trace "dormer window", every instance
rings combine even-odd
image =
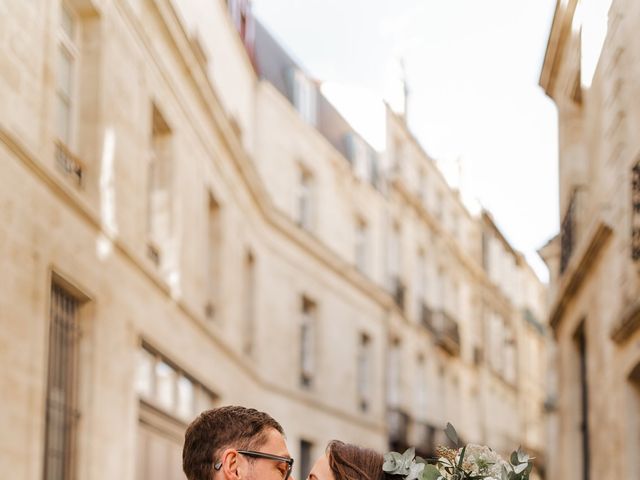
[[[377,178],[377,160],[376,153],[363,139],[353,132],[349,132],[345,137],[347,157],[353,168],[355,175],[360,179],[371,183],[375,185]]]
[[[292,75],[292,101],[294,106],[304,120],[315,127],[317,115],[317,92],[315,83],[305,73],[298,69],[294,69]]]

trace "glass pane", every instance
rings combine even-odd
[[[176,404],[176,373],[170,366],[163,362],[159,362],[156,366],[155,373],[156,371],[156,399],[159,403],[162,406],[169,410],[173,410]]]
[[[74,21],[73,17],[70,11],[63,5],[61,9],[61,25],[62,29],[69,38],[73,41],[75,28]]]
[[[197,389],[196,402],[196,407],[195,414],[197,415],[206,410],[212,409],[214,406],[214,399],[212,395],[206,390],[201,386]]]
[[[69,146],[70,140],[70,108],[67,102],[59,94],[56,99],[56,132],[59,138],[65,145]]]
[[[62,46],[59,49],[58,61],[57,82],[58,90],[64,94],[67,98],[71,98],[72,89],[73,59],[69,52]]]
[[[194,385],[189,379],[181,375],[178,380],[177,389],[178,394],[177,405],[177,412],[180,417],[190,420],[194,415]]]
[[[138,351],[137,366],[135,384],[136,392],[142,396],[151,397],[153,393],[153,381],[155,357],[149,352],[146,350],[142,349]]]

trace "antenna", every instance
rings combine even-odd
[[[402,56],[399,61],[402,74],[403,96],[404,103],[403,108],[403,114],[406,124],[408,121],[408,111],[409,97],[410,91],[408,85],[408,79],[406,69],[405,60]]]

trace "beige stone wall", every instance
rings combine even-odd
[[[50,291],[52,281],[62,284],[82,299],[77,478],[136,478],[139,420],[144,407],[134,387],[140,346],[143,342],[213,393],[217,404],[240,403],[266,409],[284,424],[293,454],[297,456],[301,437],[314,443],[314,454],[320,454],[329,439],[338,438],[383,450],[387,448],[387,363],[391,336],[401,341],[400,406],[412,418],[439,427],[452,420],[467,441],[490,441],[503,451],[521,442],[539,448],[521,427],[529,408],[542,398],[536,385],[509,385],[486,364],[485,304],[520,326],[522,304],[540,312],[535,295],[525,302],[518,299],[526,285],[543,288],[525,267],[514,291],[502,291],[481,268],[481,220],[469,214],[424,152],[413,143],[403,123],[389,112],[388,133],[409,145],[398,177],[390,175],[385,192],[355,178],[347,161],[268,84],[257,79],[220,2],[153,0],[69,2],[79,26],[74,99],[74,139],[68,147],[83,165],[81,185],[55,161],[55,94],[60,13],[58,2],[1,2],[0,14],[0,124],[0,254],[6,281],[0,291],[0,358],[6,367],[0,377],[4,408],[0,414],[0,470],[19,478],[40,479],[43,469]],[[170,129],[170,228],[160,247],[158,265],[149,256],[147,193],[154,105]],[[428,269],[425,300],[435,310],[444,309],[460,324],[460,355],[446,353],[419,321],[416,305],[416,254],[423,248]],[[299,387],[301,297],[316,303],[315,376],[310,390]],[[398,308],[387,290],[389,231],[394,221],[400,224],[402,255],[400,272],[408,288],[404,311]],[[310,232],[295,225],[296,172],[301,163],[313,173],[316,211]],[[364,332],[371,344],[369,410],[360,411],[357,392],[357,345]],[[366,271],[355,269],[354,228],[358,217],[364,218],[370,228]],[[219,205],[220,240],[212,243],[207,222],[210,195]],[[423,355],[427,411],[422,411],[416,395],[417,357]],[[254,310],[248,325],[249,289],[244,265],[249,252],[254,260]],[[430,182],[423,206],[416,193],[415,172],[423,167]],[[219,263],[211,295],[207,259],[213,254]],[[475,345],[485,348],[485,359],[475,359]],[[540,334],[524,329],[523,338],[540,339]],[[244,349],[249,335],[254,339],[250,355]],[[500,253],[517,265],[513,251]],[[170,419],[180,429],[184,420]],[[442,216],[435,210],[440,197]]]
[[[575,333],[582,327],[586,340],[586,377],[588,436],[589,445],[586,454],[590,477],[632,478],[638,475],[637,451],[639,438],[637,401],[638,388],[632,372],[640,362],[637,300],[640,295],[638,268],[631,255],[632,199],[632,167],[638,163],[638,111],[632,101],[640,83],[638,75],[638,47],[631,39],[640,22],[640,11],[636,2],[613,0],[608,16],[608,30],[591,88],[581,88],[579,98],[567,87],[579,76],[579,36],[567,28],[574,17],[575,1],[557,7],[540,83],[558,106],[560,138],[560,201],[561,221],[566,218],[571,199],[574,198],[572,248],[568,248],[566,226],[547,251],[552,273],[551,322],[554,327],[557,345],[552,363],[554,367],[551,390],[558,401],[550,422],[550,478],[582,479],[583,448],[580,356]],[[555,257],[564,253],[568,259],[566,268],[562,273]],[[571,455],[577,455],[578,463],[569,461]]]

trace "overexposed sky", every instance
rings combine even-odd
[[[522,251],[541,277],[546,280],[548,273],[534,251],[558,232],[557,167],[557,123],[555,107],[537,84],[555,4],[553,0],[253,0],[255,14],[308,72],[319,80],[331,82],[330,96],[353,124],[375,144],[380,110],[372,99],[383,97],[393,102],[399,99],[400,58],[404,60],[410,91],[409,126],[424,147],[456,184],[457,160],[462,164],[462,185],[467,196],[474,196],[492,213],[497,224],[514,247]]]

